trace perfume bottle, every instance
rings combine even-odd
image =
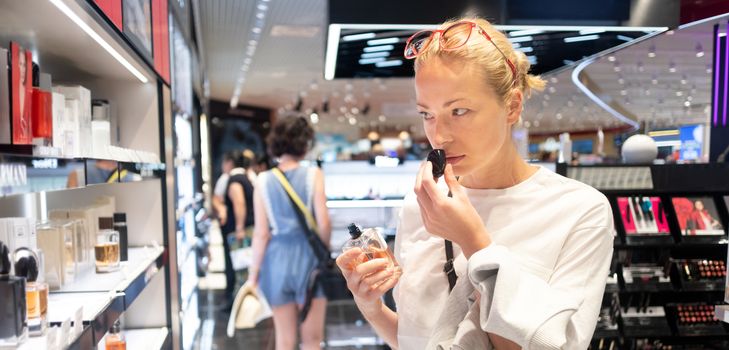
[[[15,275],[26,279],[25,291],[26,299],[27,325],[30,336],[39,336],[43,334],[44,330],[44,323],[41,314],[41,291],[42,287],[37,283],[39,272],[39,259],[37,254],[28,248],[22,247],[16,250],[13,255]]]
[[[77,269],[77,264],[75,260],[74,229],[73,222],[66,220],[52,220],[54,221],[40,223],[36,228],[38,239],[38,247],[43,251],[42,262],[42,272],[39,279],[44,279],[52,289],[61,289],[63,285],[72,282],[75,277]]]
[[[126,350],[126,343],[124,335],[120,332],[120,322],[118,319],[110,329],[109,333],[106,337],[105,346],[107,350]]]
[[[32,85],[31,94],[32,108],[31,106],[33,144],[49,147],[52,143],[53,130],[52,109],[52,96],[50,91],[50,78],[45,74],[40,73],[39,66],[33,62],[32,71]],[[44,80],[42,85],[40,80]]]
[[[108,272],[115,271],[119,268],[120,260],[120,255],[119,232],[112,229],[113,225],[113,219],[108,217],[99,217],[99,230],[94,248],[96,265],[96,272]]]
[[[398,265],[396,262],[386,243],[376,230],[372,228],[367,229],[363,232],[356,224],[352,223],[348,226],[349,233],[351,237],[344,245],[342,249],[344,251],[355,248],[360,248],[364,254],[361,260],[352,263],[349,269],[352,269],[361,263],[378,258],[387,258],[389,261],[388,269]]]
[[[120,246],[120,260],[123,262],[128,261],[128,235],[126,219],[126,213],[114,213],[113,220],[113,229],[119,232]]]
[[[8,247],[0,240],[0,348],[9,347],[15,347],[24,341],[27,336],[26,318],[27,312],[26,313],[25,279],[10,275],[11,265]]]

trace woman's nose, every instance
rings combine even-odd
[[[451,142],[452,140],[450,125],[448,118],[439,116],[437,116],[434,125],[433,141],[434,145],[438,148],[443,148],[443,146]]]

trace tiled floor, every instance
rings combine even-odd
[[[225,279],[222,273],[223,266],[222,261],[223,254],[219,232],[214,230],[211,235],[211,258],[210,271],[207,277],[201,280],[199,287],[199,312],[202,325],[196,337],[193,350],[242,349],[250,350],[259,349],[263,350],[274,349],[274,327],[271,319],[259,323],[255,329],[237,330],[233,338],[228,338],[226,334],[226,328],[229,316],[228,303],[222,292],[225,286]],[[363,318],[351,299],[328,302],[324,349],[361,349],[370,350],[389,349],[375,333],[369,325]]]

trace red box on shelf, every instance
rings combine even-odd
[[[10,42],[10,59],[11,101],[10,103],[12,119],[12,144],[32,144],[32,139],[31,101],[32,99],[31,83],[32,79],[32,56],[30,51],[26,51],[18,43]]]

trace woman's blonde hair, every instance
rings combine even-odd
[[[488,86],[490,86],[504,104],[510,100],[513,88],[519,89],[527,99],[534,90],[540,91],[544,89],[546,82],[541,77],[529,74],[530,62],[524,53],[514,49],[511,43],[503,33],[498,30],[487,20],[475,17],[469,17],[446,21],[438,28],[442,30],[456,23],[462,21],[474,22],[488,34],[493,42],[493,45],[482,35],[478,32],[478,28],[473,28],[469,39],[463,46],[454,50],[441,50],[439,46],[440,36],[432,37],[432,41],[424,51],[420,52],[415,61],[415,72],[432,57],[453,58],[471,64],[483,74]],[[448,35],[447,41],[462,42],[468,34],[464,29]],[[513,63],[515,70],[515,75],[503,57],[505,56]],[[495,44],[501,51],[497,50],[494,46]]]

